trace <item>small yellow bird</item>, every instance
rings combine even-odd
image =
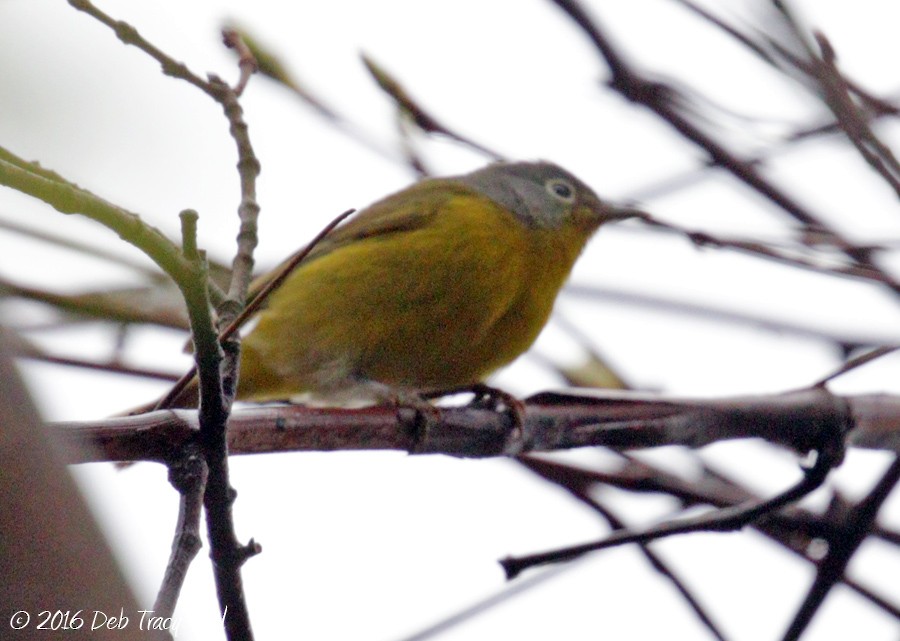
[[[640,215],[635,210],[606,204],[584,183],[565,170],[549,162],[495,163],[466,175],[426,179],[369,206],[322,241],[271,295],[243,341],[237,399],[249,401],[285,400],[307,395],[343,400],[356,399],[383,400],[391,397],[474,385],[521,354],[533,343],[548,319],[556,297],[588,239],[602,223]],[[196,390],[184,393],[174,406],[187,406],[195,402]]]

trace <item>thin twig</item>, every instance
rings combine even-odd
[[[297,252],[282,265],[277,268],[273,277],[266,284],[228,325],[221,332],[220,341],[228,339],[243,326],[262,305],[269,296],[330,232],[356,210],[351,209],[344,212],[335,218],[318,233],[304,248]],[[166,395],[157,402],[154,409],[167,409],[175,401],[196,376],[197,372],[196,367],[192,367],[173,386]]]
[[[212,86],[199,76],[190,71],[186,65],[173,59],[143,38],[133,26],[125,22],[116,20],[96,7],[88,0],[68,0],[72,7],[89,15],[109,27],[124,44],[134,46],[143,51],[160,64],[164,74],[186,81],[215,98],[215,92]]]
[[[853,263],[841,265],[825,264],[794,254],[790,254],[757,241],[718,237],[703,231],[688,229],[648,216],[642,217],[642,222],[653,228],[672,232],[683,235],[697,247],[710,247],[731,249],[742,253],[818,273],[842,277],[856,278],[886,285],[894,290],[900,290],[900,282],[882,270],[869,265]],[[831,234],[830,230],[815,230],[828,247],[833,247],[841,252],[858,251],[872,252],[878,248],[871,246],[847,245],[846,241]],[[811,248],[807,245],[803,249],[808,253]],[[834,263],[834,258],[828,262]]]
[[[422,130],[429,133],[435,133],[446,136],[479,152],[495,160],[502,160],[503,156],[479,143],[448,128],[427,112],[396,79],[370,57],[364,54],[362,58],[365,65],[381,89],[393,99],[402,113],[406,115]]]
[[[165,281],[165,276],[158,271],[149,267],[145,261],[135,260],[108,250],[104,247],[81,242],[70,237],[28,227],[13,221],[0,219],[0,229],[24,236],[83,254],[92,258],[100,259],[124,267],[140,274],[151,281],[157,283]]]
[[[675,89],[658,81],[650,80],[640,74],[624,57],[577,0],[550,0],[566,13],[585,33],[597,50],[610,70],[611,77],[607,85],[627,99],[650,109],[688,140],[703,150],[709,157],[711,163],[724,169],[771,201],[800,223],[818,230],[827,230],[841,251],[863,266],[876,272],[883,271],[871,260],[871,251],[864,248],[858,248],[831,229],[820,219],[763,176],[753,164],[736,156],[715,139],[694,124],[684,115],[681,100]],[[900,283],[885,282],[896,293],[900,293]]]
[[[162,381],[173,382],[177,380],[177,375],[170,372],[130,366],[117,361],[100,362],[96,361],[89,361],[81,358],[67,357],[46,353],[32,345],[27,346],[20,344],[16,356],[47,363],[90,370]]]
[[[189,277],[178,282],[187,305],[199,379],[200,402],[199,409],[199,444],[208,469],[208,480],[203,497],[220,610],[223,616],[226,634],[229,639],[252,640],[252,632],[239,569],[246,559],[259,551],[252,539],[246,547],[239,543],[235,535],[231,507],[233,496],[228,477],[226,425],[235,389],[239,337],[233,336],[221,345],[211,317],[206,257],[196,251],[196,213],[182,212],[183,245],[190,265]],[[240,228],[228,295],[219,308],[219,322],[225,327],[238,314],[245,300],[253,266],[253,250],[257,243],[257,216],[260,208],[256,202],[255,180],[259,172],[259,163],[253,152],[236,93],[223,81],[213,75],[204,81],[143,38],[132,25],[114,19],[97,9],[87,0],[70,0],[70,4],[110,27],[123,42],[137,47],[159,62],[165,73],[186,80],[220,103],[228,120],[231,134],[237,145],[241,195],[239,208]],[[246,74],[248,65],[242,64],[242,75]]]
[[[875,360],[899,350],[900,346],[883,346],[875,348],[848,360],[841,365],[838,369],[815,382],[812,387],[822,387],[832,380],[844,374]]]
[[[700,531],[730,531],[740,529],[765,515],[776,511],[804,497],[822,484],[830,471],[843,458],[843,427],[832,425],[832,433],[826,435],[818,450],[815,465],[805,470],[802,479],[789,489],[767,500],[713,511],[693,517],[673,520],[642,531],[616,531],[603,540],[520,557],[508,557],[500,561],[508,579],[512,579],[526,569],[539,565],[565,561],[592,552],[629,543],[645,543],[674,535]]]
[[[221,365],[223,356],[218,337],[211,315],[203,255],[196,255],[197,276],[183,292],[190,319],[195,359],[199,381],[200,399],[198,415],[200,448],[208,470],[207,484],[203,496],[210,547],[220,612],[223,616],[226,633],[229,640],[252,639],[249,615],[243,590],[240,568],[246,559],[260,550],[252,540],[245,546],[240,544],[235,535],[231,508],[233,493],[228,480],[226,426],[230,410],[230,403],[222,389]],[[182,229],[187,236],[192,230],[192,226],[187,221]],[[185,247],[197,245],[193,239],[185,239]]]
[[[829,546],[827,556],[820,562],[815,580],[784,636],[782,641],[796,641],[800,637],[834,585],[839,581],[855,552],[869,534],[882,505],[900,481],[900,457],[897,457],[865,499],[856,505],[839,535],[829,539]]]
[[[589,489],[593,484],[588,476],[569,466],[552,463],[546,463],[538,457],[519,457],[519,462],[531,471],[545,479],[558,485],[571,494],[574,498],[602,516],[614,531],[624,531],[628,529],[625,524],[609,507],[604,505],[591,496]],[[639,543],[640,550],[653,568],[672,583],[676,590],[685,600],[703,624],[717,640],[724,641],[725,636],[688,587],[657,553],[650,549],[646,543]]]
[[[217,307],[217,326],[220,333],[239,315],[245,303],[254,265],[253,253],[258,243],[258,218],[260,207],[257,202],[256,181],[260,171],[260,164],[254,153],[237,94],[224,81],[211,74],[210,81],[219,93],[219,99],[229,124],[229,131],[236,144],[238,155],[237,169],[239,174],[241,198],[238,208],[239,228],[236,251],[232,264],[231,278],[226,297]],[[226,404],[230,408],[236,390],[240,339],[237,333],[219,339],[225,354],[222,373],[222,387]],[[211,483],[216,477],[211,465],[210,478]],[[218,440],[224,445],[224,438]]]
[[[200,535],[200,521],[207,478],[207,468],[205,462],[194,444],[190,443],[182,451],[181,455],[168,463],[170,482],[179,493],[179,512],[169,561],[153,608],[155,616],[168,618],[172,616],[180,594],[190,564],[202,546]]]
[[[747,326],[774,333],[791,335],[834,343],[844,349],[889,343],[897,338],[888,335],[840,334],[818,329],[805,325],[754,314],[734,311],[705,304],[693,303],[651,294],[643,294],[626,289],[609,286],[580,285],[575,283],[565,285],[563,294],[594,301],[610,302],[619,305],[638,307],[673,315],[680,315],[702,318],[719,323]]]
[[[57,293],[0,279],[0,295],[13,296],[43,303],[51,306],[78,319],[93,319],[124,324],[152,324],[162,327],[178,329],[187,329],[187,320],[183,307],[173,304],[181,301],[173,296],[171,302],[167,297],[168,292],[160,294],[160,288],[138,288],[113,291],[90,292],[77,294]]]
[[[241,73],[240,78],[233,89],[235,96],[241,96],[248,83],[251,76],[259,70],[259,65],[252,51],[242,37],[235,29],[229,28],[225,28],[222,32],[223,41],[226,47],[235,50],[239,57],[238,64]]]
[[[627,454],[620,454],[623,460],[622,466],[613,471],[602,471],[582,468],[533,456],[528,457],[529,462],[537,462],[546,478],[568,487],[572,484],[589,488],[607,486],[634,493],[660,494],[672,497],[684,507],[711,506],[719,508],[736,506],[741,503],[758,502],[762,499],[730,479],[704,465],[701,470],[702,476],[688,480],[661,469]],[[797,506],[790,506],[756,521],[751,526],[803,560],[815,562],[808,554],[809,547],[814,539],[825,539],[833,537],[840,527],[833,522],[837,515],[830,512],[818,514]],[[852,590],[881,609],[890,616],[900,619],[900,608],[847,576],[841,580]],[[872,536],[884,538],[888,533],[873,527]]]
[[[227,424],[236,389],[240,344],[240,336],[235,333],[224,339],[220,338],[221,333],[239,314],[244,305],[254,265],[253,252],[258,243],[257,235],[259,206],[256,200],[256,181],[261,167],[253,150],[237,93],[218,77],[210,75],[210,83],[217,91],[219,101],[228,120],[230,133],[237,146],[241,197],[238,212],[240,223],[235,256],[232,265],[232,276],[225,300],[217,308],[217,326],[208,349],[223,354],[222,362],[216,370],[216,379],[220,384],[208,393],[201,361],[197,360],[200,388],[200,445],[209,472],[203,500],[207,516],[206,522],[220,611],[228,638],[233,641],[253,638],[240,567],[262,549],[252,538],[246,545],[239,543],[234,524],[233,504],[235,492],[230,483],[227,440]],[[242,75],[247,71],[242,66]]]
[[[286,64],[269,48],[265,46],[261,40],[252,35],[243,27],[232,26],[228,27],[239,34],[242,42],[249,50],[258,65],[258,72],[289,91],[307,106],[311,108],[316,115],[324,120],[338,132],[392,163],[401,163],[402,159],[394,152],[370,136],[363,130],[317,96],[289,70]]]
[[[822,90],[825,102],[831,110],[844,133],[868,164],[882,177],[898,196],[900,196],[900,165],[890,149],[879,140],[869,125],[869,119],[851,99],[848,85],[836,66],[836,55],[832,46],[824,34],[815,32],[815,37],[820,49],[820,57],[815,57],[812,51],[808,52],[813,59],[813,76],[817,81]]]

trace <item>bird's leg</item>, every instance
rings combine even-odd
[[[525,417],[526,407],[522,401],[510,393],[483,383],[476,383],[471,385],[445,390],[425,393],[420,396],[421,399],[434,399],[464,393],[473,393],[473,398],[468,405],[473,408],[505,413],[510,419],[511,424],[504,439],[503,455],[516,456],[522,453],[526,448],[525,429]]]

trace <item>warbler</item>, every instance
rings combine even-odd
[[[528,349],[549,319],[556,297],[588,240],[601,224],[638,215],[635,210],[603,202],[584,182],[551,162],[500,162],[464,175],[424,179],[369,206],[324,238],[269,297],[243,341],[236,399],[248,401],[288,400],[310,395],[320,398],[382,400],[398,395],[440,391],[477,384]],[[196,390],[188,390],[174,403],[185,407],[195,402]]]

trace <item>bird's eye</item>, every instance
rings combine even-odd
[[[567,203],[575,202],[575,188],[569,181],[562,179],[550,179],[545,182],[545,187],[548,193],[560,200]]]

